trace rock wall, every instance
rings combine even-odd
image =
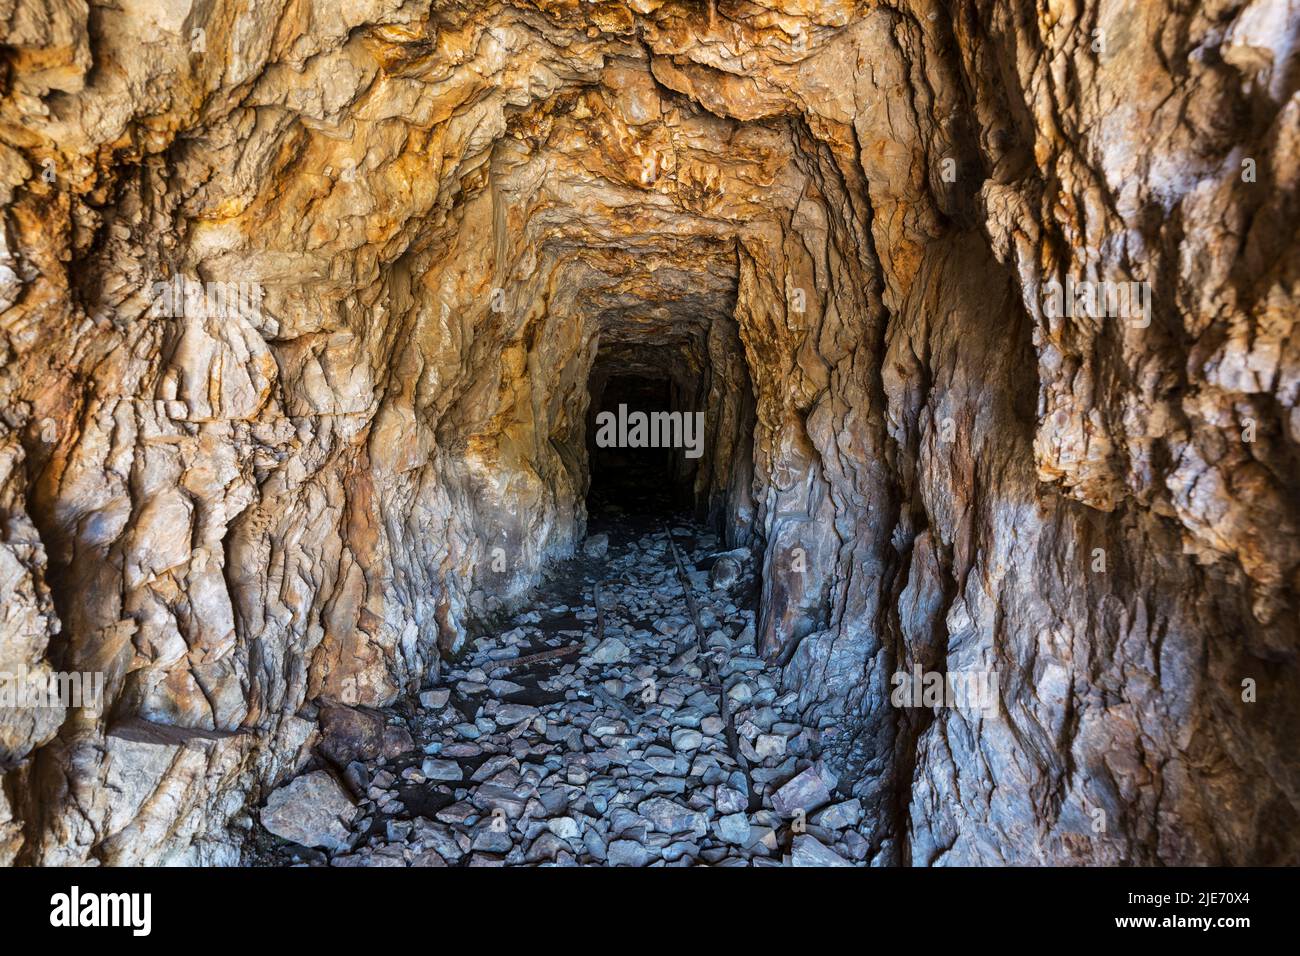
[[[0,137],[1,573],[4,666],[104,673],[103,707],[0,715],[0,861],[228,862],[238,858],[243,809],[303,763],[315,736],[313,701],[384,706],[431,683],[477,622],[524,598],[548,557],[569,553],[585,532],[587,384],[594,368],[670,361],[706,401],[711,439],[693,483],[699,509],[763,554],[759,647],[779,662],[844,789],[863,799],[875,863],[1037,862],[1297,862],[1297,589],[1300,584],[1295,235],[1300,114],[1293,44],[1300,20],[1290,0],[1198,4],[669,2],[279,0],[252,5],[18,0],[0,8],[5,65]],[[996,715],[891,707],[891,675],[910,668],[997,674]],[[1135,291],[1139,315],[1061,314],[1051,283]]]

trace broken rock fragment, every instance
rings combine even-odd
[[[302,775],[271,793],[260,815],[261,822],[268,831],[294,843],[334,851],[344,849],[348,844],[349,826],[359,811],[330,774],[322,770]]]
[[[798,774],[778,790],[772,797],[773,809],[783,817],[792,817],[797,812],[809,813],[828,803],[831,798],[830,786],[833,786],[833,779],[829,785],[823,778],[823,769],[814,764]]]

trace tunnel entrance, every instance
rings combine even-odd
[[[667,423],[670,431],[674,421],[684,424],[693,411],[674,400],[674,383],[664,375],[611,373],[593,374],[591,411],[588,422],[587,437],[590,482],[587,498],[588,514],[594,528],[625,518],[657,521],[687,509],[691,503],[690,477],[694,469],[683,467],[685,449],[660,440],[660,426]]]
[[[757,420],[754,392],[737,325],[730,312],[713,308],[679,321],[641,327],[611,321],[603,333],[586,381],[589,397],[585,428],[588,533],[608,532],[620,524],[659,526],[665,518],[698,521],[731,547],[751,544],[755,506],[753,495],[753,441]]]

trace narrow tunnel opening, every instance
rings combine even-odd
[[[686,440],[702,442],[689,418],[696,410],[681,402],[675,383],[666,375],[643,372],[628,373],[599,367],[588,386],[592,390],[591,413],[587,431],[589,470],[587,510],[594,531],[622,521],[656,524],[689,508],[692,498],[691,481],[695,469],[688,466]]]
[[[602,315],[602,334],[587,375],[588,400],[585,427],[585,500],[588,535],[660,527],[665,520],[701,526],[727,548],[754,547],[754,438],[757,425],[755,390],[733,313],[734,295],[722,300],[691,300],[691,309],[681,306],[648,308],[643,319],[631,319],[628,313]]]

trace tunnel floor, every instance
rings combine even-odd
[[[859,865],[867,856],[867,844],[854,828],[863,814],[859,801],[835,795],[835,782],[818,763],[797,773],[796,760],[810,752],[815,732],[797,723],[796,694],[779,694],[779,674],[755,654],[753,612],[742,604],[754,570],[747,551],[719,553],[715,536],[699,526],[677,522],[671,530],[683,566],[680,573],[659,511],[639,511],[633,521],[611,521],[608,542],[593,534],[584,553],[555,567],[530,608],[472,644],[467,654],[445,672],[441,687],[421,695],[419,709],[387,711],[386,721],[409,731],[414,748],[397,759],[351,764],[345,776],[360,805],[331,853],[269,843],[253,857],[266,864],[304,863],[315,866],[671,865]],[[687,577],[694,606],[685,597],[681,574]]]
[[[641,534],[660,529],[665,523],[690,524],[689,508],[672,485],[666,472],[639,464],[635,459],[604,462],[599,469],[593,468],[592,485],[587,497],[588,527],[589,536],[603,535],[618,537]]]

